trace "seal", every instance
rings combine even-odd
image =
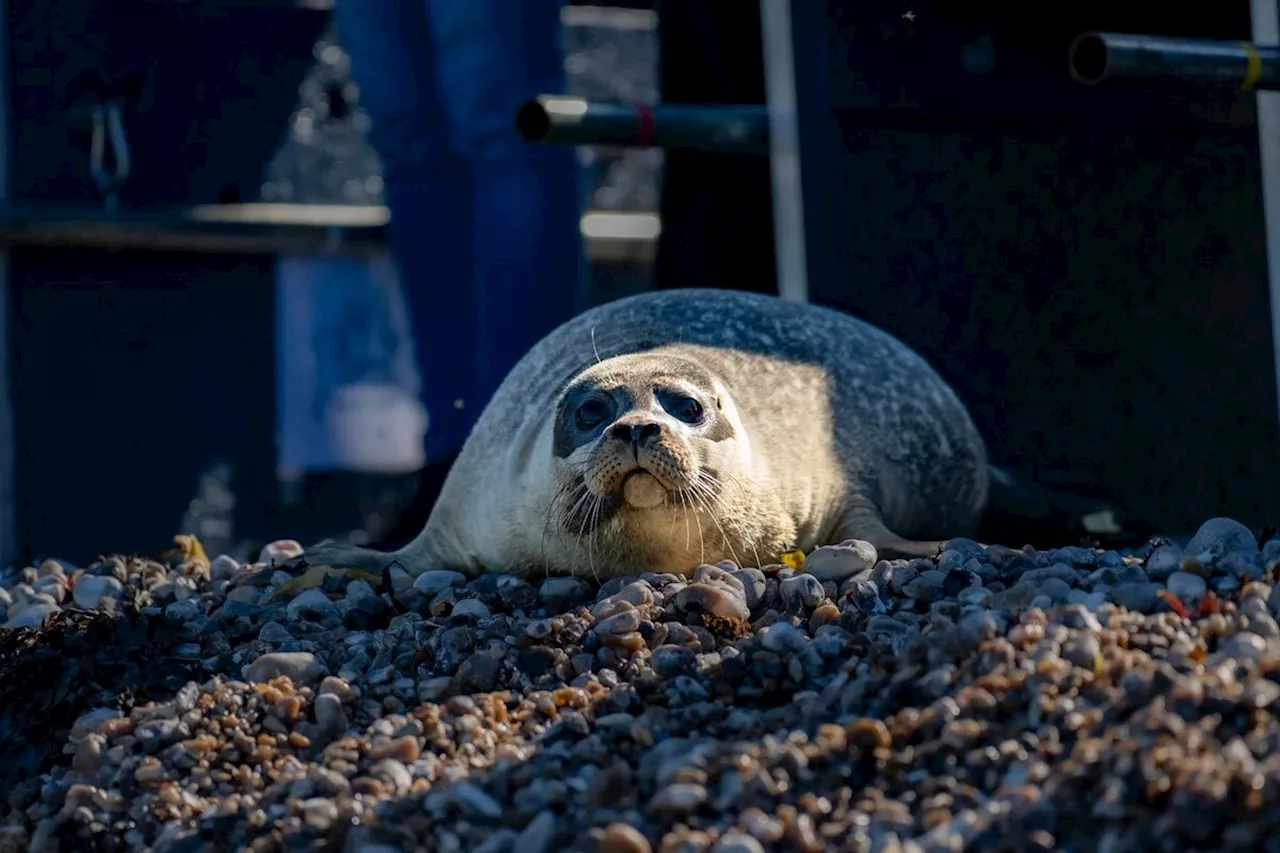
[[[452,468],[422,532],[404,548],[390,553],[324,543],[303,554],[306,563],[380,571],[394,560],[413,575],[429,569],[606,577],[647,572],[691,573],[698,565],[728,559],[744,565],[777,563],[784,553],[855,538],[871,542],[883,557],[933,556],[948,538],[973,534],[983,515],[990,479],[984,442],[959,397],[925,359],[883,330],[837,310],[732,290],[682,289],[641,294],[594,307],[562,325],[533,347],[507,376],[477,421]]]

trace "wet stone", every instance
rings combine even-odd
[[[307,652],[274,652],[262,655],[245,668],[244,677],[251,682],[265,682],[282,675],[299,684],[314,683],[324,675],[324,668],[314,654]]]
[[[1166,581],[1167,589],[1184,602],[1196,603],[1204,596],[1208,588],[1205,579],[1197,575],[1179,571],[1169,575]]]
[[[1109,597],[1116,604],[1127,609],[1140,613],[1151,613],[1163,605],[1158,595],[1161,585],[1154,583],[1125,583],[1111,588]]]
[[[841,581],[855,574],[872,568],[879,561],[875,547],[869,543],[861,540],[846,540],[838,545],[819,547],[809,554],[804,565],[804,571],[822,581]]]
[[[1238,552],[1258,552],[1258,543],[1251,530],[1239,522],[1229,518],[1219,517],[1205,521],[1190,541],[1184,552],[1185,557],[1192,557],[1203,560],[1207,554],[1208,560],[1214,560],[1226,554]]]
[[[811,574],[799,573],[784,579],[780,583],[780,592],[785,606],[791,610],[811,610],[819,604],[825,597],[825,591],[821,582]]]

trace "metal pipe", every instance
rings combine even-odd
[[[1137,80],[1190,83],[1204,85],[1236,86],[1245,91],[1256,89],[1272,90],[1280,89],[1280,48],[1261,47],[1249,42],[1181,38],[1096,32],[1088,32],[1077,37],[1069,49],[1069,66],[1071,76],[1080,83],[1092,85],[1110,77]]]
[[[541,95],[522,104],[516,115],[516,128],[523,140],[534,143],[580,145],[610,145],[634,147],[682,148],[729,154],[767,155],[769,151],[769,121],[767,109],[762,106],[645,105],[590,101],[577,97],[557,95]]]

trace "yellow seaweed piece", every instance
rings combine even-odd
[[[783,564],[798,571],[803,568],[805,561],[805,555],[803,551],[797,550],[786,552],[781,555],[781,560]]]

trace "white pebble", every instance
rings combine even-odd
[[[303,554],[305,549],[296,540],[282,539],[271,542],[262,548],[257,561],[269,565],[279,564]]]
[[[823,581],[840,581],[862,571],[870,569],[879,561],[877,551],[871,543],[862,540],[850,539],[837,545],[819,547],[810,554],[804,564],[804,571]]]
[[[210,573],[210,577],[213,581],[230,579],[240,568],[240,563],[231,556],[224,554],[220,554],[211,562]]]
[[[48,616],[61,610],[57,605],[45,602],[33,602],[20,610],[16,615],[11,618],[1,627],[9,629],[26,628],[38,628]]]
[[[83,575],[77,581],[73,591],[73,600],[78,607],[89,609],[94,609],[98,607],[102,599],[106,597],[119,598],[123,588],[123,584],[113,576],[105,575]]]
[[[324,673],[324,667],[313,653],[305,652],[274,652],[262,655],[244,668],[244,677],[250,682],[266,682],[280,675],[285,675],[296,684],[315,683]]]

